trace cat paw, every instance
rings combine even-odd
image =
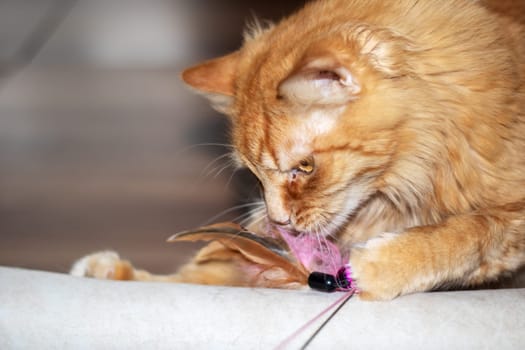
[[[352,269],[352,275],[360,292],[360,298],[367,300],[390,300],[404,293],[407,285],[407,274],[403,261],[405,261],[402,252],[398,251],[396,241],[398,238],[398,234],[385,233],[380,236],[367,241],[365,244],[354,247],[351,252],[350,259],[350,265]]]
[[[125,260],[121,260],[117,252],[110,251],[102,251],[84,257],[75,262],[70,271],[71,275],[79,277],[91,277],[99,279],[120,280],[128,280],[133,279],[133,268],[129,262]]]

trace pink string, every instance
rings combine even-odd
[[[274,350],[282,350],[286,348],[286,346],[313,324],[329,311],[338,305],[344,302],[351,297],[354,293],[356,289],[351,289],[325,309],[304,324],[285,339],[279,344],[277,346]]]

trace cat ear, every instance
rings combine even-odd
[[[211,101],[213,106],[217,109],[224,112],[233,100],[234,90],[235,74],[238,62],[238,51],[225,56],[210,60],[186,69],[182,73],[182,78],[185,83],[199,92],[204,94]]]
[[[328,55],[314,58],[307,61],[302,65],[279,85],[279,96],[286,98],[299,104],[310,105],[341,106],[357,98],[358,93],[362,90],[360,86],[348,68],[338,62],[336,58]]]

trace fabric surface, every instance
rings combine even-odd
[[[259,349],[272,349],[293,332],[340,297],[341,293],[327,294],[309,290],[293,291],[153,283],[102,281],[46,272],[0,267],[0,349]],[[365,302],[353,297],[315,338],[308,348],[315,349],[334,347],[346,349],[525,349],[525,289],[422,293],[407,296],[388,302]],[[315,331],[314,327],[309,329],[286,348],[297,349]]]

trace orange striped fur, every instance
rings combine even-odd
[[[190,86],[205,93],[232,121],[232,139],[238,164],[249,168],[259,179],[264,189],[269,224],[335,239],[341,249],[350,251],[350,260],[362,297],[372,299],[390,299],[403,294],[448,286],[471,286],[495,280],[520,269],[525,263],[525,46],[523,23],[523,1],[427,0],[318,0],[308,4],[300,11],[277,24],[263,28],[257,26],[248,34],[242,49],[228,56],[203,63],[185,71],[182,77]]]

